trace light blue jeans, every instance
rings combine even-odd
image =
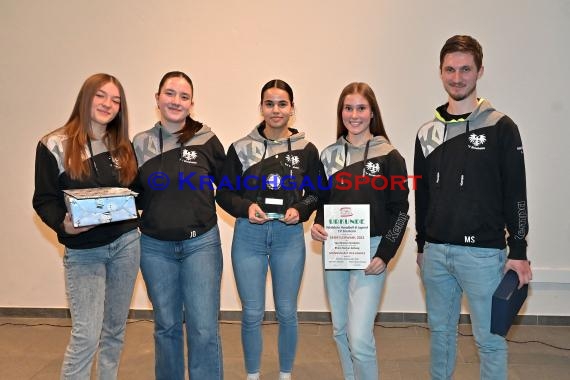
[[[97,371],[99,379],[104,380],[116,379],[124,339],[125,329],[135,281],[138,272],[140,255],[139,234],[137,229],[124,234],[108,245],[89,249],[77,249],[65,248],[64,263],[66,282],[66,289],[72,320],[71,337],[65,353],[60,379],[78,380],[89,379],[94,357],[98,349]]]
[[[506,257],[506,250],[440,244],[426,243],[423,256],[422,277],[426,293],[428,320],[431,333],[431,379],[451,379],[455,368],[457,343],[457,330],[463,291],[467,295],[473,332],[480,357],[480,378],[487,380],[507,380],[507,346],[504,337],[490,333],[492,296],[502,278]]]
[[[261,324],[264,316],[267,271],[269,266],[272,275],[273,295],[279,327],[278,340],[280,372],[291,372],[296,352],[298,328],[297,311],[297,300],[305,262],[305,244],[302,224],[288,225],[278,221],[270,221],[260,225],[250,223],[246,218],[237,218],[235,224],[232,247],[232,263],[238,291],[242,305],[242,343],[245,359],[245,366],[248,373],[259,373],[262,348]]]
[[[148,294],[153,306],[155,327],[154,335],[155,343],[155,375],[157,380],[185,380],[184,342],[183,323],[185,323],[188,354],[188,371],[191,379],[204,379],[213,380],[223,379],[222,351],[219,332],[220,288],[223,263],[219,231],[217,224],[207,232],[195,238],[182,241],[166,241],[158,240],[143,234],[141,238],[141,268]]]
[[[326,291],[331,311],[333,327],[333,336],[336,343],[345,380],[375,380],[379,378],[379,372],[374,334],[374,323],[381,300],[382,291],[385,279],[386,271],[378,275],[365,275],[363,270],[325,270],[324,278]],[[373,257],[382,237],[370,237],[370,244],[371,259]]]

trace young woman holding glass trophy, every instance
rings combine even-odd
[[[259,379],[262,346],[261,325],[264,316],[267,269],[271,268],[274,300],[279,327],[278,343],[280,368],[280,379],[290,379],[297,345],[297,301],[305,260],[305,245],[302,222],[306,221],[317,206],[317,191],[309,186],[301,189],[302,180],[307,179],[316,185],[320,170],[319,156],[316,147],[305,139],[305,134],[288,126],[294,111],[293,92],[290,86],[282,80],[275,79],[268,82],[262,87],[260,108],[263,121],[246,136],[235,142],[229,147],[221,181],[218,187],[216,199],[220,206],[236,218],[232,247],[232,263],[237,286],[242,305],[242,342],[248,379]]]

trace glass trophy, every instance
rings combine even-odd
[[[258,197],[258,204],[264,212],[268,219],[280,219],[284,218],[287,207],[286,198],[286,191],[282,187],[283,177],[276,173],[270,173],[263,178],[262,187]]]
[[[285,178],[287,172],[280,162],[276,160],[269,160],[272,162],[265,163],[262,174],[262,181],[257,199],[257,203],[267,216],[270,219],[280,219],[284,218],[287,209],[290,207],[291,203],[290,199],[294,190],[286,189],[283,186]]]

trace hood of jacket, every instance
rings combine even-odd
[[[178,138],[178,134],[176,133],[171,133],[165,128],[163,128],[160,122],[157,122],[154,126],[150,131],[150,132],[158,135],[160,129],[161,131],[162,129],[162,133],[164,137],[164,138],[172,136]],[[194,135],[194,136],[198,136],[206,134],[210,132],[211,132],[211,128],[204,124],[202,124],[202,126]]]
[[[301,140],[305,138],[305,132],[300,132],[296,129],[292,128],[287,128],[292,134],[291,136],[287,137],[280,138],[276,140],[269,139],[265,137],[260,133],[263,128],[263,124],[259,124],[246,136],[251,140],[263,143],[266,142],[268,146],[271,145],[275,145],[288,144],[288,139],[292,143],[296,141]]]
[[[364,144],[356,146],[352,144],[342,135],[337,141],[323,150],[321,154],[321,160],[324,166],[327,177],[337,172],[343,170],[348,166],[358,162],[363,162],[368,158],[387,154],[394,149],[387,139],[382,136],[374,136]]]
[[[489,101],[483,98],[479,98],[476,108],[465,118],[446,120],[442,115],[447,107],[448,103],[441,105],[436,109],[434,121],[438,121],[447,125],[450,126],[469,122],[470,129],[477,129],[481,127],[496,124],[499,118],[504,115],[496,111]]]

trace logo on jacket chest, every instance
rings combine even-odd
[[[197,164],[198,154],[196,151],[184,148],[182,151],[180,159],[183,162],[189,164]]]
[[[484,150],[487,148],[483,145],[487,142],[487,137],[483,134],[478,135],[474,133],[472,133],[468,138],[469,145],[467,146],[471,149],[476,150]]]
[[[287,154],[285,157],[285,160],[284,165],[287,167],[291,169],[299,169],[300,164],[300,160],[299,156],[291,154]]]
[[[114,157],[111,157],[111,165],[116,169],[121,169],[121,166],[119,161],[118,158]]]
[[[367,161],[365,164],[364,169],[364,175],[373,176],[381,175],[381,167],[380,163],[371,161]]]

